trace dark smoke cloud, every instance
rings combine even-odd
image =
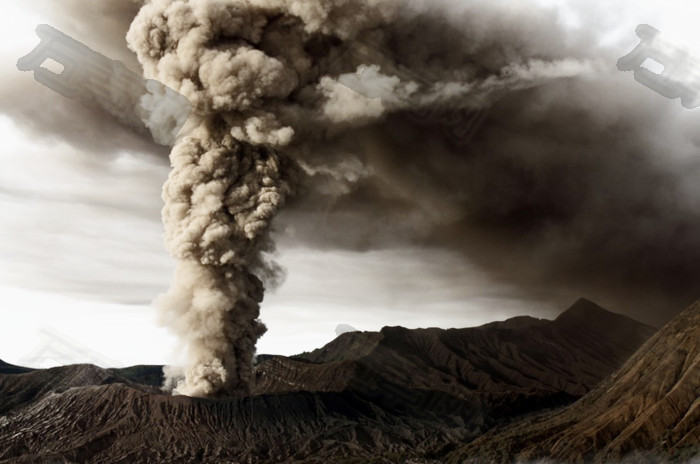
[[[462,12],[440,3],[418,14],[407,13],[383,29],[383,55],[408,66],[420,75],[431,74],[445,80],[460,74],[468,84],[502,76],[503,69],[523,66],[535,73],[539,62],[543,79],[507,83],[486,97],[467,90],[451,102],[443,102],[443,113],[419,124],[400,108],[373,126],[345,135],[323,149],[353,153],[368,173],[343,178],[340,164],[332,166],[340,186],[331,188],[323,182],[306,208],[327,207],[322,223],[294,224],[316,244],[325,242],[363,249],[405,241],[449,247],[481,266],[499,280],[519,284],[523,297],[564,306],[578,295],[587,295],[612,308],[659,325],[699,296],[700,255],[697,180],[700,173],[696,114],[682,109],[679,102],[662,98],[615,69],[615,60],[630,50],[599,49],[589,35],[576,36],[555,27],[553,15],[539,10],[513,11],[497,6],[467,5]],[[451,107],[469,106],[489,110],[477,134],[462,147],[445,135],[443,122]],[[577,62],[576,72],[556,78],[542,68],[558,60],[561,69]],[[358,149],[356,139],[364,141]]]

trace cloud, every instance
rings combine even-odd
[[[489,6],[468,4],[460,11],[442,4],[403,16],[381,31],[392,49],[381,49],[384,58],[450,83],[449,77],[459,75],[469,87],[450,103],[420,119],[399,107],[366,128],[350,129],[332,142],[318,146],[318,152],[349,152],[372,174],[349,181],[338,174],[314,176],[320,186],[296,205],[308,215],[283,215],[282,220],[294,225],[308,244],[370,249],[398,242],[439,245],[454,251],[502,281],[518,286],[524,299],[540,298],[544,304],[563,307],[579,295],[586,295],[607,306],[659,325],[700,295],[697,278],[700,256],[697,177],[700,173],[697,131],[699,116],[637,84],[630,75],[615,70],[616,60],[631,49],[605,48],[588,39],[588,31],[575,32],[541,25],[556,23],[551,12],[530,8],[512,9],[498,3]],[[466,145],[457,145],[444,131],[452,108],[468,105],[487,110],[478,131]],[[490,88],[496,89],[490,94],[469,92],[469,88]],[[343,187],[330,188],[331,177]],[[321,207],[325,213],[308,220]]]
[[[173,265],[162,247],[162,224],[160,220],[160,191],[169,169],[163,159],[145,154],[124,152],[108,157],[101,157],[75,150],[71,145],[59,142],[51,144],[11,138],[18,128],[5,118],[0,118],[0,133],[5,135],[6,146],[0,158],[5,167],[0,174],[0,203],[4,212],[0,229],[0,275],[5,283],[23,287],[112,302],[147,304],[165,286]]]

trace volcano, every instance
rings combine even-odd
[[[152,385],[158,368],[150,365],[111,371],[90,365],[76,365],[0,375],[0,462],[180,463],[219,462],[289,463],[340,462],[403,462],[407,459],[442,459],[460,451],[462,445],[519,418],[566,406],[591,391],[625,362],[657,330],[642,323],[607,311],[587,300],[579,301],[553,321],[524,316],[467,329],[408,329],[388,326],[377,332],[346,332],[321,349],[291,357],[261,355],[255,368],[256,387],[250,396],[220,400],[167,395]]]

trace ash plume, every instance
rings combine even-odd
[[[267,249],[269,223],[295,187],[294,164],[278,150],[291,141],[294,130],[280,121],[267,107],[286,100],[312,76],[313,59],[302,48],[313,34],[327,35],[331,26],[338,33],[348,35],[357,27],[372,21],[372,16],[349,14],[348,7],[360,11],[358,3],[342,2],[333,5],[313,2],[172,1],[158,0],[146,4],[138,13],[126,38],[137,55],[146,74],[175,88],[193,102],[196,114],[187,135],[177,142],[170,156],[173,169],[163,190],[166,246],[178,262],[172,288],[156,301],[166,323],[180,336],[189,357],[184,380],[177,385],[177,392],[192,396],[240,395],[249,392],[256,341],[266,330],[258,319],[264,284],[252,271],[264,265],[260,254]]]
[[[172,171],[163,189],[166,247],[179,263],[170,290],[156,300],[163,322],[178,334],[188,356],[183,379],[176,385],[177,392],[192,396],[225,396],[246,394],[251,388],[252,361],[257,340],[266,330],[258,319],[264,285],[260,278],[274,274],[263,254],[272,246],[268,236],[272,219],[300,186],[305,192],[324,191],[340,196],[351,192],[342,185],[376,173],[371,160],[390,157],[375,130],[390,114],[434,106],[445,109],[485,107],[510,91],[530,88],[550,81],[594,72],[592,61],[570,54],[538,50],[527,57],[497,46],[487,62],[475,64],[464,60],[494,44],[485,37],[461,51],[461,55],[440,57],[429,70],[437,82],[429,85],[407,73],[396,72],[402,59],[419,71],[427,66],[416,64],[450,40],[464,43],[459,30],[448,28],[452,36],[441,37],[437,32],[443,21],[426,3],[391,0],[284,1],[280,0],[151,0],[140,9],[127,35],[128,45],[135,51],[147,78],[155,79],[187,96],[195,107],[188,133],[177,141],[170,155]],[[381,99],[368,99],[345,86],[342,80],[362,66],[371,66],[362,77]],[[369,126],[360,141],[359,151],[367,158],[358,164],[343,150],[344,142]],[[419,202],[432,205],[434,219],[452,207],[427,190]],[[435,36],[405,52],[419,30]],[[372,53],[358,53],[358,44]]]

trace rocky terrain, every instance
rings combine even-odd
[[[212,400],[166,395],[153,386],[159,382],[160,367],[148,366],[106,370],[88,364],[19,373],[0,373],[0,462],[180,463],[287,462],[404,462],[408,459],[458,460],[468,450],[460,448],[494,427],[499,429],[518,418],[565,406],[590,391],[622,365],[656,330],[648,326],[605,310],[582,299],[553,321],[522,317],[474,328],[445,330],[386,327],[379,332],[345,333],[321,349],[293,357],[260,356],[256,369],[257,388],[250,397],[225,400]]]
[[[656,329],[607,311],[583,298],[553,321],[519,317],[474,328],[445,330],[429,329],[410,330],[400,327],[385,327],[378,333],[364,332],[347,333],[320,349],[291,358],[270,356],[256,368],[257,394],[299,391],[332,392],[351,391],[385,407],[419,415],[431,410],[441,417],[469,405],[472,424],[480,424],[480,430],[494,424],[494,420],[568,403],[583,395],[620,366]]]
[[[502,430],[495,430],[452,453],[448,461],[452,463],[509,463],[517,460],[531,460],[549,458],[561,462],[656,462],[660,459],[685,462],[700,452],[700,301],[679,315],[654,336],[613,375],[580,400],[566,408],[522,421]]]

